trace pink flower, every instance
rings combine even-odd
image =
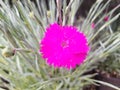
[[[95,27],[95,23],[92,23],[91,26],[92,29],[96,28]]]
[[[75,27],[71,26],[61,26],[57,24],[51,24],[46,30],[44,38],[41,40],[40,45],[41,49],[40,50],[41,53],[43,58],[46,60],[49,65],[53,65],[54,67],[58,67],[58,68],[62,67],[70,69],[70,68],[74,68],[77,66],[75,65],[80,65],[85,59],[89,50],[88,44],[87,40],[85,36],[82,32],[77,31],[77,29]]]
[[[109,20],[109,16],[105,16],[104,19],[104,21],[108,21]]]

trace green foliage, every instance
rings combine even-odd
[[[78,11],[78,9],[82,2],[82,0],[70,0],[69,4],[67,6],[67,0],[62,0],[64,1],[59,4],[58,2],[56,6],[55,0],[49,0],[48,3],[49,11],[47,8],[47,4],[46,6],[45,0],[36,0],[37,4],[37,8],[34,3],[29,0],[24,0],[24,2],[23,3],[18,0],[14,0],[13,7],[11,8],[7,0],[4,1],[0,0],[0,39],[1,43],[0,44],[0,48],[3,48],[9,46],[10,48],[14,48],[15,51],[16,49],[15,55],[12,57],[6,58],[1,55],[0,62],[0,75],[7,79],[10,83],[7,87],[11,90],[81,90],[84,86],[89,84],[90,83],[96,84],[94,83],[97,82],[91,79],[89,79],[95,75],[85,75],[83,74],[91,70],[96,67],[96,63],[110,55],[110,53],[111,53],[117,50],[120,46],[120,33],[116,32],[115,32],[111,29],[111,25],[120,15],[120,13],[116,14],[115,16],[110,18],[111,19],[107,22],[103,22],[103,18],[107,15],[108,15],[112,16],[116,10],[120,7],[120,5],[119,5],[114,8],[109,12],[105,15],[103,12],[109,4],[110,0],[106,3],[102,5],[102,0],[97,0],[95,4],[94,4],[86,18],[84,20],[82,24],[83,25],[79,24],[75,26],[80,30],[85,33],[88,39],[90,50],[89,54],[85,62],[74,70],[66,70],[62,68],[60,69],[56,69],[47,65],[41,57],[41,55],[39,52],[39,42],[42,38],[44,34],[45,30],[46,27],[51,23],[58,22],[58,19],[60,19],[60,14],[62,13],[58,13],[58,5],[64,5],[62,9],[63,13],[63,18],[62,25],[72,25],[76,22],[76,18],[75,16]],[[91,24],[94,22],[96,25],[95,29],[91,28]],[[108,84],[105,85],[111,86],[112,85]],[[116,88],[115,85],[114,88]],[[97,18],[100,17],[99,19]],[[2,54],[2,49],[1,52]]]
[[[105,61],[100,63],[98,67],[100,70],[101,71],[103,71],[112,75],[116,76],[116,77],[120,75],[120,57],[119,53],[120,53],[119,51],[117,51],[111,54],[111,55],[107,57]],[[118,75],[115,75],[116,74]]]

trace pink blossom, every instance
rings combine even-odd
[[[88,43],[86,38],[84,34],[83,33],[78,31],[75,27],[71,26],[61,26],[57,24],[51,24],[46,30],[45,34],[43,38],[40,43],[40,47],[41,47],[40,51],[42,55],[42,57],[46,60],[49,65],[53,65],[55,67],[59,68],[61,67],[71,69],[69,68],[74,68],[77,66],[75,65],[80,65],[86,58],[87,54],[89,50]]]
[[[109,16],[105,16],[104,19],[104,21],[108,21],[109,20]]]

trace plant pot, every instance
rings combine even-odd
[[[97,79],[101,81],[103,81],[114,85],[118,87],[120,87],[120,78],[110,77],[108,77],[104,75],[99,74],[96,78]],[[101,85],[97,87],[97,90],[116,90],[112,88],[101,84]]]

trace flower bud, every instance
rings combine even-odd
[[[29,17],[32,18],[34,18],[34,12],[33,11],[29,13]]]
[[[95,29],[95,23],[92,23],[91,26],[92,29]]]
[[[4,48],[2,52],[2,56],[6,57],[10,57],[15,55],[15,53],[14,49],[10,47],[5,47],[7,48]]]
[[[107,21],[109,20],[109,16],[105,16],[104,19],[104,21],[108,22]]]
[[[47,17],[50,17],[51,15],[51,11],[47,11]]]

